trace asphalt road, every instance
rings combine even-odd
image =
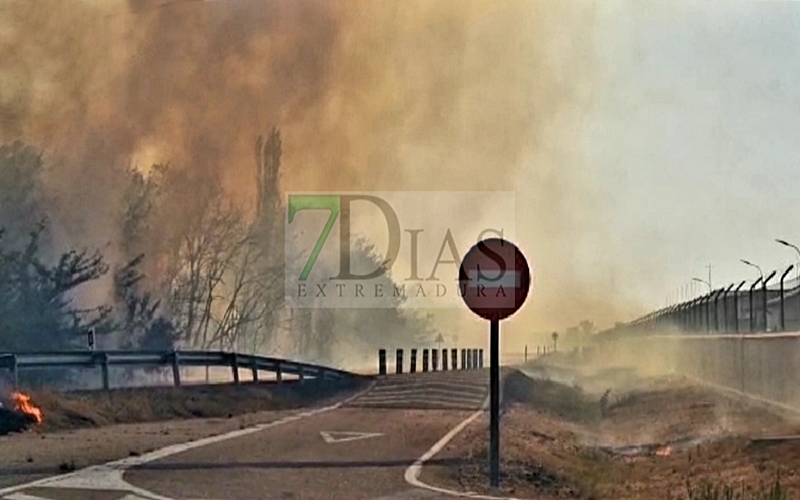
[[[406,470],[453,429],[480,409],[487,396],[487,373],[483,371],[447,372],[394,376],[378,381],[370,390],[343,404],[309,411],[254,428],[242,430],[184,445],[179,445],[66,475],[0,491],[0,498],[7,500],[72,499],[123,500],[145,499],[238,500],[272,499],[289,500],[345,499],[350,500],[402,500],[450,498],[444,494],[413,486],[405,478]],[[436,463],[435,455],[428,463]]]

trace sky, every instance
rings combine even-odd
[[[593,41],[597,77],[592,91],[596,105],[585,119],[582,138],[587,157],[586,167],[594,190],[606,200],[604,232],[583,240],[578,257],[585,265],[600,269],[611,267],[631,298],[658,308],[696,277],[708,280],[709,263],[714,287],[758,277],[758,272],[738,261],[746,258],[766,271],[796,263],[795,252],[774,242],[778,237],[800,245],[800,144],[797,140],[800,122],[800,3],[790,2],[605,2],[598,8]]]

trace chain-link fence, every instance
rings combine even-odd
[[[703,296],[658,310],[629,323],[614,328],[606,333],[617,333],[628,330],[661,330],[678,328],[688,332],[743,333],[800,331],[800,282],[792,268],[772,272],[751,283],[743,281],[713,291]]]

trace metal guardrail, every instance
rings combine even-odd
[[[69,351],[63,352],[11,353],[0,353],[0,369],[5,369],[10,372],[14,385],[18,385],[19,371],[27,369],[68,368],[101,368],[103,388],[110,389],[109,368],[113,366],[135,366],[140,367],[163,366],[172,368],[174,385],[181,386],[180,367],[230,367],[234,384],[240,383],[239,369],[250,369],[253,381],[258,381],[258,371],[265,371],[275,373],[277,382],[282,381],[283,374],[296,375],[301,382],[307,377],[337,380],[361,377],[361,375],[330,367],[278,358],[249,355],[234,352],[206,351]]]

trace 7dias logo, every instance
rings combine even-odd
[[[385,192],[328,194],[312,193],[288,193],[286,226],[285,291],[288,306],[306,308],[376,308],[397,306],[424,308],[463,307],[458,284],[458,272],[462,255],[479,240],[492,237],[513,238],[515,206],[513,192]]]

